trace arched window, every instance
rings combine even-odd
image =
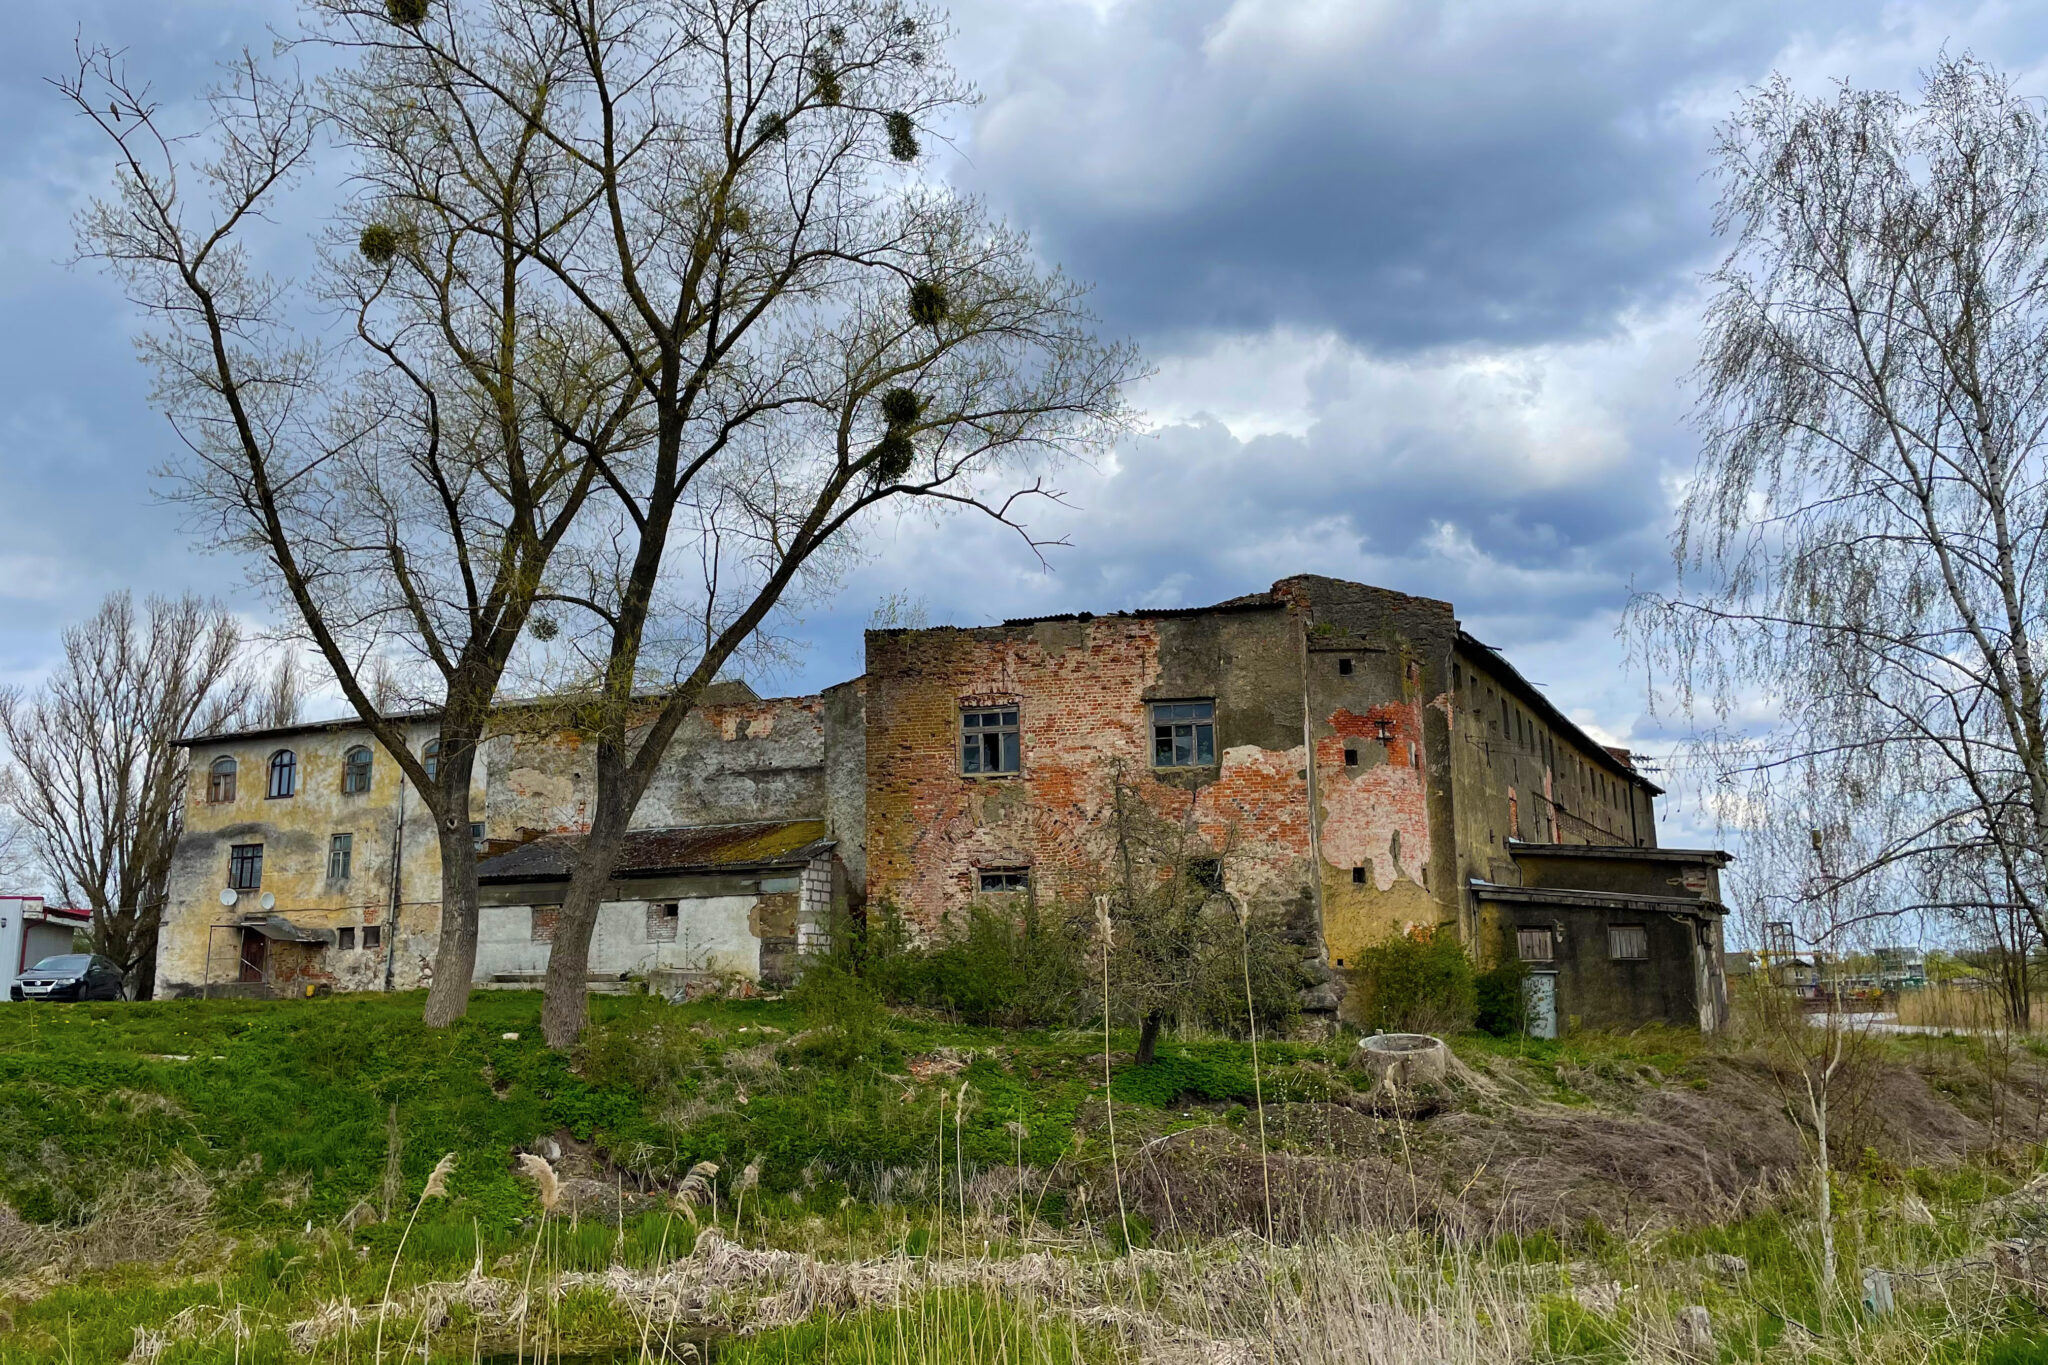
[[[422,750],[422,761],[429,780],[438,781],[438,765],[442,747],[441,740],[437,737],[426,742]]]
[[[343,794],[367,793],[370,789],[372,773],[372,754],[368,747],[358,745],[347,750],[344,756]]]
[[[295,794],[296,782],[296,757],[292,750],[278,750],[269,760],[267,798],[274,799],[291,797]]]
[[[224,756],[217,759],[210,765],[207,798],[210,803],[230,803],[235,800],[237,765],[233,758]]]

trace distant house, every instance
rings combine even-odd
[[[9,1000],[14,983],[26,969],[45,958],[73,952],[77,935],[91,927],[91,910],[47,905],[40,896],[0,896],[0,1002]]]

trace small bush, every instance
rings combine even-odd
[[[1367,949],[1357,957],[1353,978],[1361,997],[1361,1019],[1370,1027],[1395,1032],[1446,1033],[1462,1031],[1472,1023],[1477,1001],[1472,967],[1453,928],[1421,929]]]
[[[1526,966],[1517,958],[1509,957],[1495,967],[1474,977],[1475,1003],[1475,1024],[1481,1030],[1496,1037],[1512,1037],[1526,1031]]]
[[[810,963],[790,997],[801,1006],[809,1032],[797,1049],[806,1059],[843,1069],[862,1064],[891,1065],[899,1056],[888,1028],[886,1011],[875,989],[840,963],[828,958]]]
[[[862,966],[867,978],[889,1002],[944,1010],[971,1024],[1017,1028],[1068,1026],[1087,1021],[1089,999],[1085,936],[1073,920],[1063,916],[1044,917],[1028,905],[1021,914],[983,904],[970,905],[963,922],[933,943],[913,945],[899,913],[890,906],[871,924]]]

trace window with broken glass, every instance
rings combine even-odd
[[[1152,704],[1155,767],[1203,766],[1214,763],[1214,703],[1209,701]]]
[[[979,775],[1017,773],[1021,768],[1019,713],[1017,707],[962,708],[962,773]]]
[[[979,889],[982,894],[1011,894],[1027,892],[1029,888],[1029,869],[1017,868],[1000,869],[984,869],[979,872]]]

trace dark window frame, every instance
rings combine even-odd
[[[297,784],[297,760],[295,752],[288,748],[281,748],[270,755],[267,765],[266,799],[289,799],[295,797]]]
[[[223,755],[215,759],[209,766],[207,798],[209,804],[232,804],[236,799],[238,764],[234,757]]]
[[[365,950],[373,950],[382,947],[382,926],[375,924],[367,924],[362,926],[360,938],[360,947]]]
[[[342,791],[344,795],[366,794],[372,789],[374,756],[368,745],[357,745],[350,748],[344,753]]]
[[[261,889],[264,844],[260,843],[234,844],[229,849],[228,886],[238,891]]]
[[[961,775],[978,778],[1016,776],[1021,774],[1021,705],[1013,701],[1004,703],[961,705],[959,711],[957,748]]]
[[[341,951],[354,951],[356,946],[356,929],[352,926],[342,926],[337,931],[337,949]]]
[[[977,886],[979,895],[1005,895],[1030,894],[1030,871],[1028,867],[990,867],[977,869]]]
[[[1152,767],[1161,770],[1213,767],[1218,763],[1215,736],[1215,703],[1213,699],[1189,699],[1178,701],[1154,701],[1147,704],[1152,736]]]
[[[430,781],[438,782],[438,771],[443,748],[441,739],[437,737],[424,742],[421,752],[421,762]]]

